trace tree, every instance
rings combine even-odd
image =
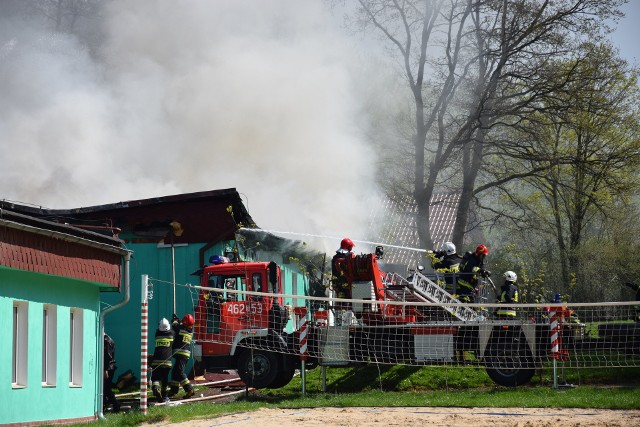
[[[603,240],[616,240],[615,236],[608,235],[608,226],[621,221],[618,212],[630,212],[627,206],[637,192],[638,184],[637,172],[640,165],[640,123],[637,78],[626,62],[618,58],[609,46],[587,43],[581,48],[585,53],[582,60],[553,63],[558,80],[571,75],[562,91],[549,93],[542,108],[536,121],[522,126],[540,128],[540,123],[544,123],[543,129],[532,129],[528,134],[539,138],[538,150],[535,154],[540,158],[554,159],[543,172],[527,175],[523,180],[527,187],[500,186],[496,188],[505,204],[523,213],[517,217],[506,212],[499,213],[502,218],[510,218],[512,227],[502,221],[509,229],[519,228],[543,233],[556,242],[555,254],[560,267],[560,279],[555,287],[578,283],[585,291],[594,281],[588,274],[584,260],[593,259],[593,253],[602,254],[603,250],[595,249],[593,242],[608,246]],[[495,168],[493,181],[500,181],[500,170]],[[602,276],[594,279],[602,288]]]
[[[399,61],[412,96],[413,108],[414,143],[412,194],[417,207],[416,222],[421,245],[429,247],[433,244],[429,230],[430,219],[429,204],[435,190],[442,187],[444,177],[462,193],[455,226],[454,242],[460,246],[469,227],[469,210],[478,193],[476,182],[487,154],[501,147],[494,142],[495,135],[500,136],[503,127],[517,123],[523,115],[530,114],[539,97],[557,89],[564,82],[544,80],[541,72],[552,59],[571,56],[576,37],[587,36],[595,38],[603,20],[618,13],[619,0],[500,1],[454,0],[449,2],[420,0],[358,0],[359,7],[352,21],[365,30],[372,28],[386,40]],[[483,191],[499,183],[483,182]],[[511,179],[520,179],[522,171],[518,171]]]

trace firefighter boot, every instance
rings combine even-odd
[[[177,386],[172,385],[169,390],[168,395],[169,398],[176,396],[179,391],[179,387]]]
[[[195,392],[193,388],[190,384],[186,384],[184,388],[185,390],[185,394],[184,398],[187,399],[192,397],[193,395],[194,397]]]
[[[163,401],[162,394],[159,385],[153,385],[152,387],[152,391],[155,398],[158,403],[162,403]]]

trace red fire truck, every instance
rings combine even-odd
[[[201,367],[210,371],[236,369],[247,386],[258,388],[279,388],[289,383],[302,356],[308,369],[318,366],[348,366],[365,363],[391,363],[418,365],[450,364],[474,364],[485,367],[489,376],[500,385],[515,386],[527,383],[533,376],[537,367],[554,357],[562,357],[561,353],[580,332],[577,325],[567,325],[558,353],[551,354],[552,348],[549,344],[550,327],[548,322],[497,320],[482,316],[479,311],[462,304],[440,286],[418,271],[409,279],[395,273],[383,273],[378,266],[377,254],[353,255],[345,260],[342,267],[353,292],[352,298],[362,298],[364,302],[349,304],[333,304],[335,300],[326,302],[324,308],[313,312],[305,335],[307,347],[302,355],[298,322],[287,333],[287,324],[294,315],[283,303],[283,288],[280,268],[275,262],[230,262],[222,257],[212,257],[211,264],[201,271],[201,288],[196,308],[194,336],[196,343],[194,354]]]

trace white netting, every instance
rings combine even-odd
[[[202,348],[202,357],[206,359],[240,354],[248,348],[266,353],[279,353],[305,357],[308,361],[322,365],[343,366],[355,363],[370,362],[388,364],[486,366],[490,375],[503,379],[513,377],[513,383],[522,383],[529,371],[546,366],[555,360],[564,367],[621,367],[640,366],[640,323],[634,321],[638,313],[638,302],[624,302],[593,304],[509,304],[516,312],[515,316],[498,317],[495,312],[505,308],[502,304],[485,303],[463,304],[426,276],[416,273],[410,281],[392,273],[384,277],[384,295],[377,294],[371,281],[353,283],[353,299],[310,297],[244,291],[239,289],[251,289],[242,275],[235,279],[238,286],[226,284],[214,287],[191,286],[196,321],[194,338]],[[476,301],[490,301],[490,291],[480,289]],[[297,309],[281,301],[295,301]]]

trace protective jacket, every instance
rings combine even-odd
[[[498,302],[501,304],[518,303],[518,289],[516,285],[512,282],[505,282],[502,286],[500,296]],[[496,315],[503,316],[516,317],[516,309],[513,307],[506,307],[499,307],[496,311]]]
[[[153,357],[152,366],[164,366],[171,367],[171,359],[173,352],[174,330],[164,331],[157,329],[155,333],[155,348]]]
[[[466,252],[460,264],[460,274],[458,277],[458,286],[457,293],[464,295],[471,295],[478,283],[478,274],[481,274],[484,270],[484,259],[472,252]]]
[[[339,268],[338,263],[343,260],[351,256],[351,252],[343,249],[338,249],[332,259],[332,279],[331,277],[332,286],[338,298],[344,298],[349,299],[351,298],[351,294],[348,282],[342,270]]]
[[[185,326],[177,322],[173,322],[173,331],[175,335],[172,346],[173,350],[173,356],[176,358],[182,358],[189,359],[191,354],[191,344],[193,333],[192,329]]]
[[[116,367],[115,354],[115,344],[113,340],[110,336],[105,333],[104,336],[104,369],[107,371],[115,371]]]
[[[457,254],[445,255],[442,259],[438,258],[435,254],[429,253],[432,263],[432,268],[436,273],[438,280],[438,284],[443,287],[449,292],[452,293],[455,291],[454,280],[455,273],[459,272],[459,267],[461,259]]]

